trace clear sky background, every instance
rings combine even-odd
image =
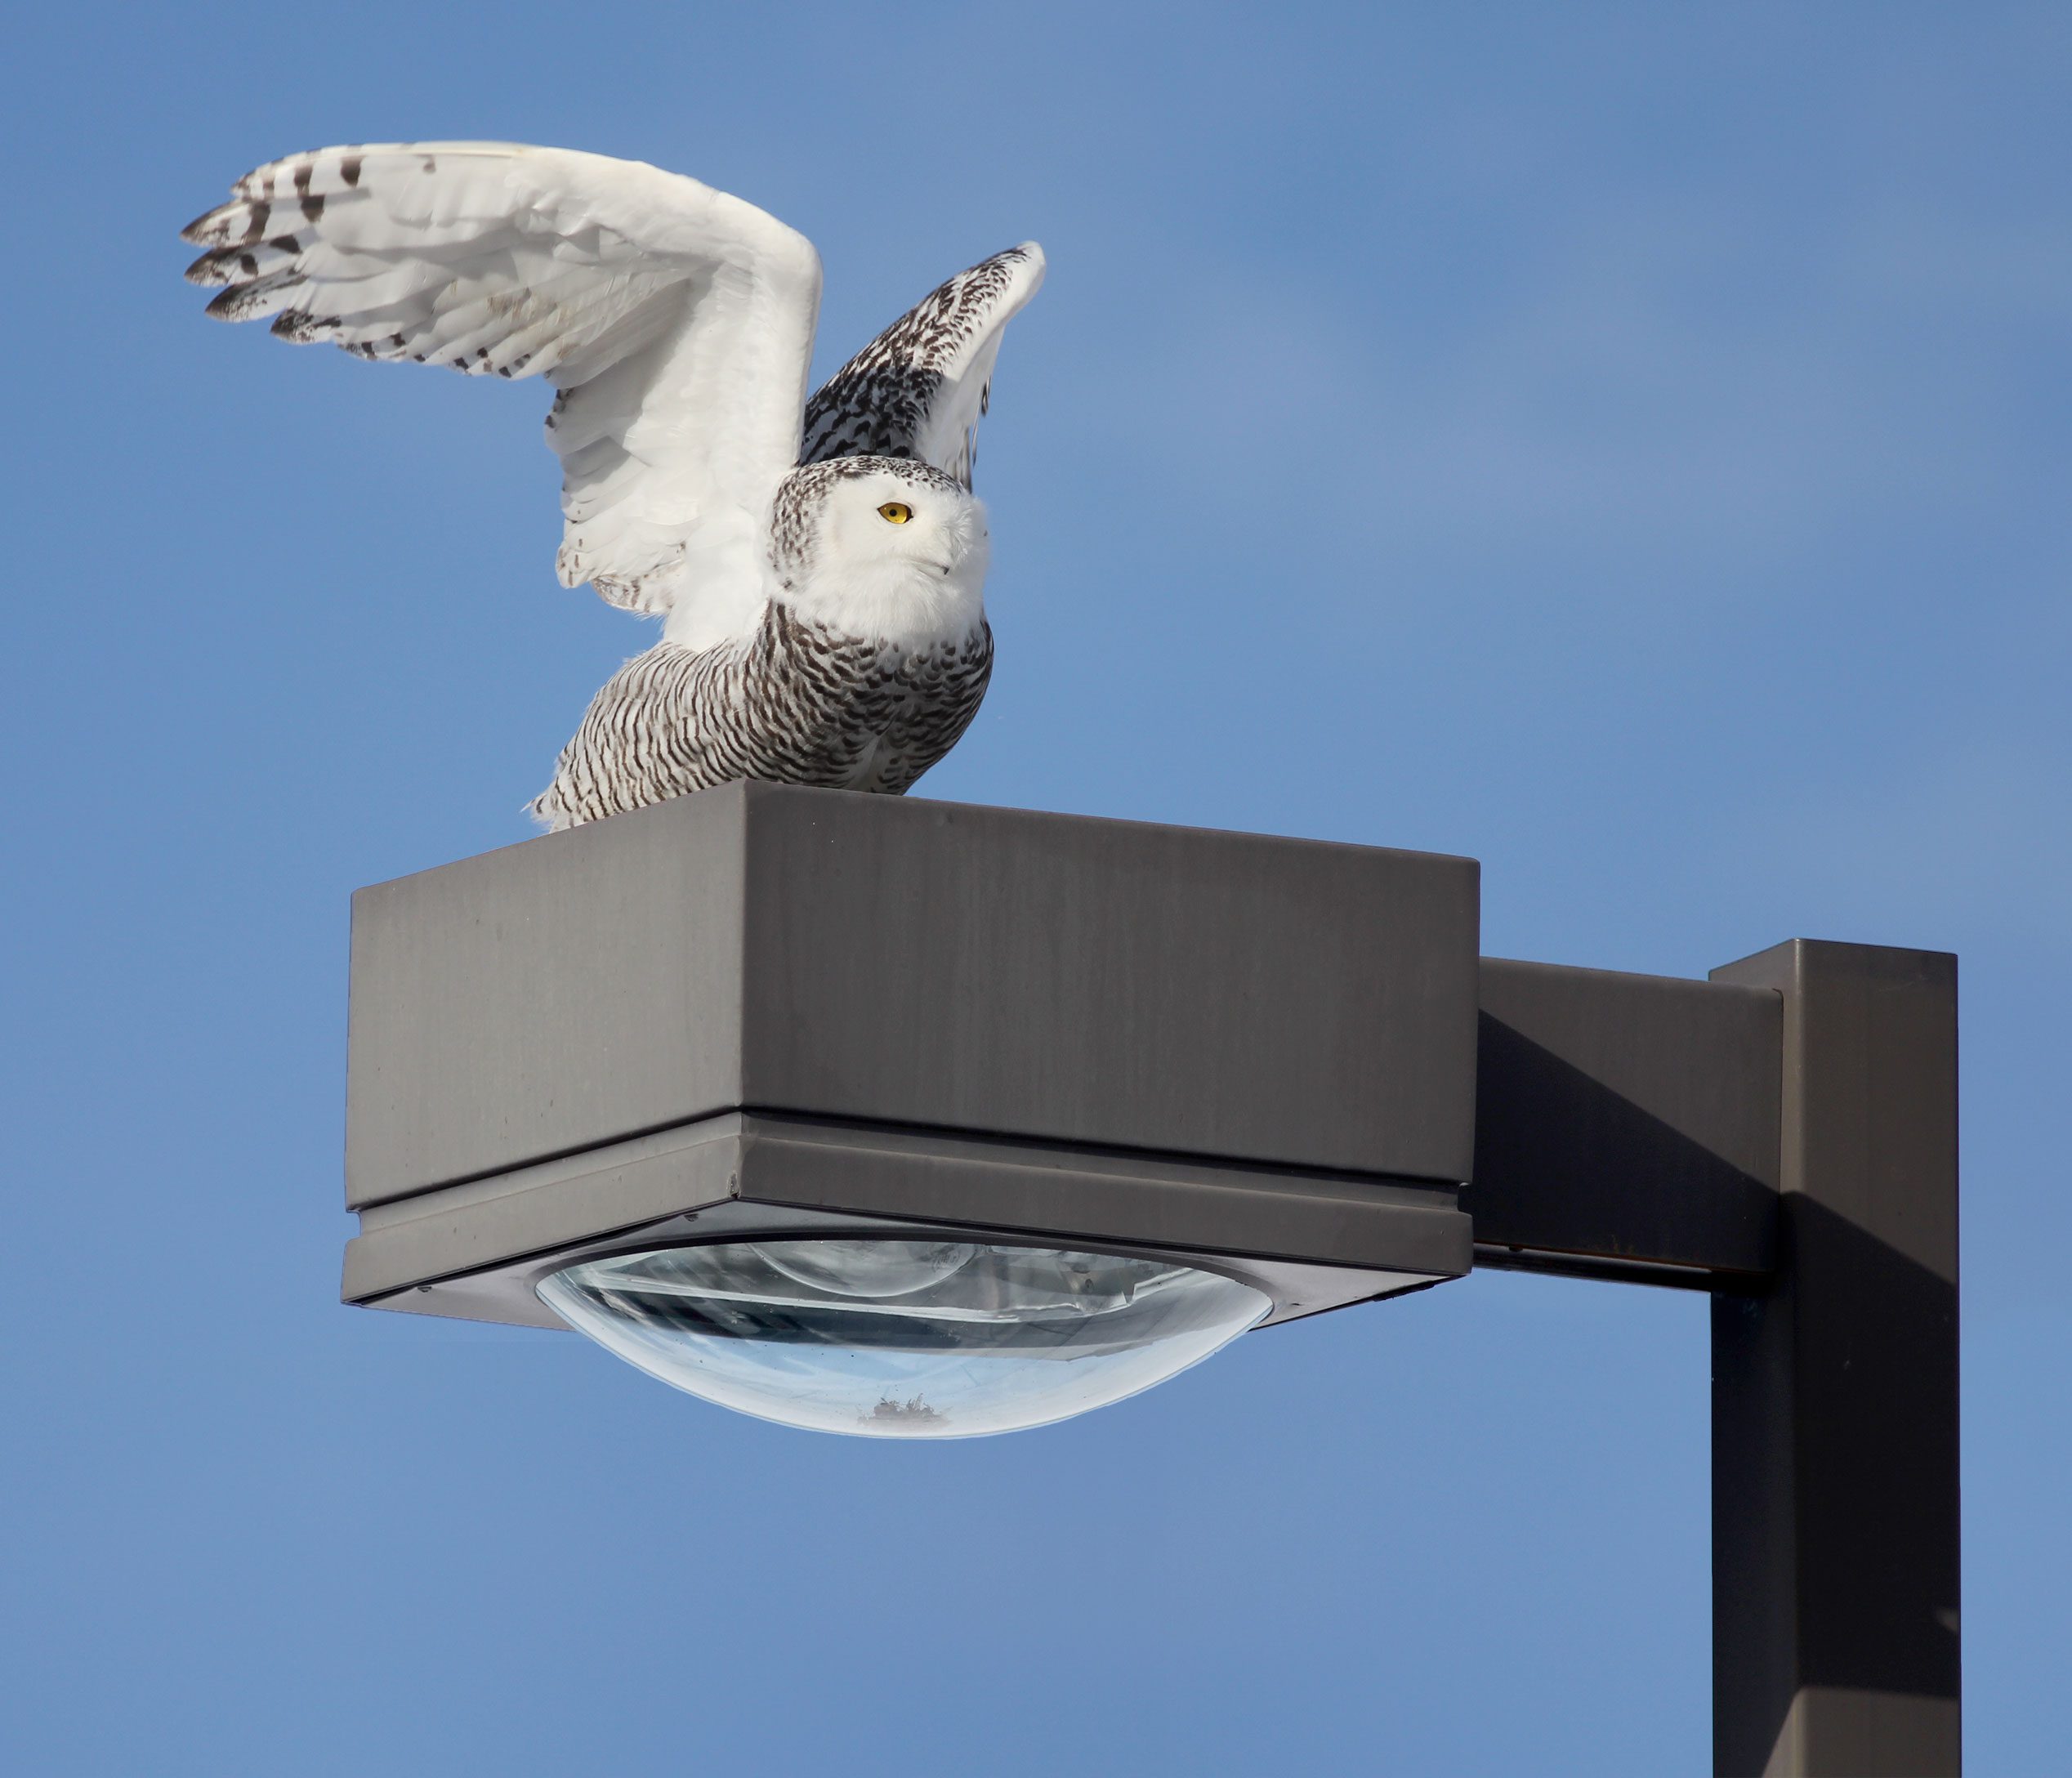
[[[2072,15],[2062,4],[1825,7],[425,6],[20,8],[5,27],[9,230],[4,950],[5,1253],[0,1763],[19,1773],[1165,1772],[1702,1773],[1708,1763],[1707,1316],[1698,1297],[1494,1275],[1258,1336],[1139,1401],[1043,1432],[923,1449],[790,1433],[672,1394],[575,1338],[347,1311],[337,1304],[348,892],[511,841],[592,690],[646,632],[551,573],[558,524],[541,387],[372,366],[204,321],[175,231],[257,161],[335,141],[452,136],[530,140],[654,160],[749,198],[810,235],[826,261],[823,373],[950,271],[1029,235],[1049,250],[1050,284],[1009,333],[979,465],[995,532],[994,690],[927,796],[1470,853],[1483,860],[1487,952],[1686,976],[1794,935],[1957,949],[1964,963],[1965,1606],[1969,1755],[1980,1773],[2054,1771],[2072,1727],[2067,1021],[2072,416]]]

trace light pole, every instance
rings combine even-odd
[[[1733,1774],[1947,1773],[1958,1769],[1955,974],[1946,954],[1796,940],[1691,981],[1477,958],[1477,867],[1434,855],[752,784],[730,786],[362,891],[355,904],[348,1155],[347,1301],[547,1327],[572,1321],[658,1375],[770,1418],[879,1436],[934,1436],[1039,1423],[1145,1387],[1242,1330],[1445,1281],[1478,1264],[1708,1291],[1713,1294],[1715,1771]]]

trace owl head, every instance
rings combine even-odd
[[[780,486],[771,513],[770,558],[781,597],[802,614],[846,633],[910,642],[962,635],[982,616],[982,589],[989,561],[989,537],[984,507],[960,482],[926,464],[899,458],[853,456],[795,469]]]

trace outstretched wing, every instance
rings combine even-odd
[[[760,584],[760,528],[776,484],[794,465],[821,278],[818,257],[806,239],[745,202],[646,164],[520,145],[433,142],[322,149],[263,166],[236,183],[232,200],[188,226],[185,238],[208,249],[187,270],[190,281],[226,287],[207,312],[231,321],[272,316],[274,333],[296,342],[328,340],[362,357],[442,364],[472,374],[544,377],[558,388],[547,437],[563,462],[565,534],[556,565],[565,585],[589,581],[611,602],[643,612],[668,610],[687,589],[728,601]]]
[[[801,462],[859,455],[880,455],[924,461],[970,487],[977,422],[987,409],[990,379],[1005,324],[1038,292],[1046,265],[1041,248],[1033,241],[999,253],[946,282],[837,371],[806,404]]]

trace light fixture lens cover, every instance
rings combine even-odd
[[[1266,1293],[1223,1275],[1162,1261],[1008,1245],[869,1239],[761,1240],[664,1249],[583,1262],[556,1272],[537,1286],[541,1300],[572,1326],[661,1381],[729,1408],[793,1427],[865,1436],[916,1438],[974,1436],[1047,1424],[1120,1400],[1177,1374],[1258,1323],[1272,1307]]]

